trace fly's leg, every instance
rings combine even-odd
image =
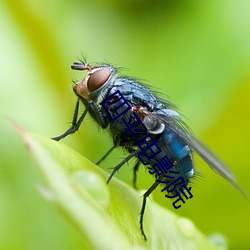
[[[141,162],[139,161],[141,160],[137,160],[136,164],[134,165],[133,172],[133,186],[136,190],[137,189],[136,186],[137,172]]]
[[[135,189],[137,189],[136,186],[136,172],[137,172],[140,165],[140,161],[138,159],[133,169],[133,185]],[[121,168],[123,164],[127,161],[132,157],[133,157],[133,155],[128,159],[124,159],[125,162],[121,162],[118,166],[115,167],[111,175],[113,175],[109,177],[110,179],[107,183],[111,180],[112,177],[115,173],[117,171]],[[96,163],[97,165],[101,163],[113,150],[116,146],[113,146],[100,160]],[[121,163],[122,165],[120,165]]]
[[[146,206],[146,200],[149,195],[153,192],[160,183],[160,182],[155,181],[151,187],[144,193],[143,197],[143,201],[141,210],[140,215],[140,229],[145,241],[147,240],[147,238],[143,228],[143,219]],[[158,180],[162,180],[163,179],[163,175],[161,175],[158,179]]]
[[[106,114],[101,111],[97,104],[98,103],[95,103],[92,99],[91,101],[90,99],[89,104],[91,107],[91,108],[90,112],[93,113],[96,120],[99,125],[104,129],[107,127],[108,123],[107,119]]]
[[[62,135],[52,138],[54,140],[58,141],[62,139],[70,134],[71,134],[77,131],[79,128],[82,122],[88,111],[89,107],[88,105],[85,110],[82,114],[78,121],[77,122],[78,117],[79,107],[79,98],[76,103],[71,127],[64,133]]]
[[[133,157],[137,155],[140,151],[140,149],[137,150],[131,153],[119,164],[114,168],[107,181],[107,184],[109,184],[109,183],[116,172],[128,161]]]
[[[98,165],[111,153],[115,147],[115,144],[101,159],[95,164]]]

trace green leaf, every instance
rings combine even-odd
[[[141,197],[143,193],[135,190],[113,177],[111,182],[107,187],[106,182],[108,177],[107,173],[75,151],[59,142],[33,134],[26,132],[19,128],[25,143],[30,153],[37,163],[39,169],[43,175],[46,187],[40,185],[39,190],[47,200],[53,204],[81,233],[85,244],[82,249],[105,249],[109,250],[150,249],[226,249],[225,245],[220,243],[216,245],[203,235],[189,219],[179,217],[158,205],[150,199],[148,199],[144,220],[144,227],[148,240],[145,242],[139,229],[139,214],[141,207],[142,201]]]

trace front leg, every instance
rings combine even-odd
[[[78,117],[79,107],[79,98],[76,103],[71,127],[64,133],[62,135],[52,138],[54,140],[58,141],[75,132],[78,130],[81,124],[89,109],[89,103],[86,107],[86,108],[82,114],[78,121],[77,122]]]
[[[89,111],[92,115],[93,117],[100,126],[104,129],[108,126],[108,122],[107,118],[106,113],[102,112],[100,108],[98,107],[97,103],[92,100],[91,101],[90,99],[89,104],[91,108]]]

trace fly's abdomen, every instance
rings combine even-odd
[[[171,130],[167,129],[165,129],[163,133],[158,142],[158,144],[162,151],[167,155],[174,166],[173,165],[174,170],[179,172],[179,176],[183,177],[186,183],[188,183],[189,178],[193,176],[194,174],[193,163],[191,151],[190,147],[182,140]]]

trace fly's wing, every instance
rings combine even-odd
[[[248,199],[247,195],[245,194],[241,188],[237,185],[235,176],[233,174],[227,166],[209,149],[201,142],[196,138],[190,134],[185,135],[187,136],[182,136],[182,137],[187,143],[213,170],[224,178],[230,183],[244,196]]]
[[[213,170],[220,175],[230,183],[244,196],[248,199],[247,195],[243,192],[243,191],[236,183],[236,179],[234,175],[222,161],[209,149],[201,142],[191,134],[182,122],[178,116],[174,115],[170,115],[169,111],[166,108],[166,111],[164,115],[164,110],[160,111],[160,113],[155,112],[153,115],[155,119],[159,119],[157,120],[162,123],[173,131],[193,149],[211,168]]]

